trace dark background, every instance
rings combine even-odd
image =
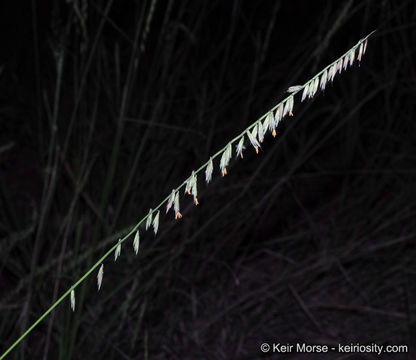
[[[416,359],[416,159],[415,82],[416,8],[413,0],[313,1],[197,1],[185,0],[119,1],[104,0],[40,1],[1,1],[0,7],[0,354],[5,350],[118,240],[206,160],[284,97],[287,87],[305,82],[375,29],[360,67],[357,62],[309,101],[302,103],[295,97],[294,118],[286,118],[279,126],[276,140],[268,134],[258,156],[247,143],[244,159],[232,160],[227,176],[221,177],[216,160],[213,183],[206,187],[201,173],[198,181],[200,206],[194,206],[190,197],[181,197],[183,218],[176,221],[162,211],[158,236],[141,228],[141,249],[136,258],[128,238],[116,263],[111,256],[105,260],[103,286],[97,294],[96,271],[76,289],[76,312],[72,312],[67,298],[28,335],[6,358],[17,359]],[[260,343],[325,344],[374,343],[410,346],[407,354],[261,354]]]

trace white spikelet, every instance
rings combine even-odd
[[[178,219],[182,217],[182,214],[180,212],[179,193],[177,191],[175,195],[174,205],[175,215],[175,219]]]
[[[310,82],[309,84],[308,82],[304,88],[302,95],[301,102],[303,102],[306,98],[309,91]]]
[[[166,214],[169,211],[173,203],[175,196],[175,191],[173,188],[172,191],[167,203],[166,210]]]
[[[227,167],[231,158],[232,154],[232,152],[231,143],[229,143],[223,153],[220,162],[220,168],[222,176],[225,176],[227,173]]]
[[[239,157],[243,158],[243,150],[245,149],[244,142],[244,135],[243,135],[238,143],[236,147],[236,156],[241,156]]]
[[[343,62],[342,57],[337,63],[337,70],[339,74],[342,72]]]
[[[193,196],[195,206],[199,204],[197,196],[197,176],[193,170],[191,180],[191,193]]]
[[[258,138],[260,143],[262,143],[264,139],[264,134],[265,130],[260,120],[257,125]]]
[[[321,90],[325,90],[327,79],[327,70],[325,70],[321,77],[320,84],[320,86]]]
[[[281,106],[280,104],[276,110],[274,119],[275,123],[275,125],[276,127],[281,120],[282,118],[283,108],[282,104]]]
[[[102,284],[103,278],[103,273],[104,275],[103,269],[103,265],[102,263],[99,269],[97,277],[97,281],[98,291],[100,290]]]
[[[74,289],[72,289],[70,295],[70,300],[71,308],[74,313],[75,310],[75,294]]]
[[[152,208],[150,208],[147,218],[146,222],[146,226],[145,227],[147,231],[150,226],[151,226],[152,222]]]
[[[361,62],[362,57],[363,53],[363,48],[364,46],[362,42],[359,47],[359,51],[358,53],[357,60]]]
[[[349,59],[350,57],[350,66],[352,66],[355,58],[355,49],[352,49],[350,52]]]
[[[257,139],[256,140],[257,131],[255,126],[253,132],[250,132],[250,130],[247,130],[247,135],[249,139],[249,140],[254,148],[255,148],[257,154],[259,151],[260,145]]]
[[[137,230],[137,231],[134,238],[133,245],[134,250],[136,255],[138,254],[140,243],[140,237],[139,230]]]
[[[156,235],[158,231],[159,225],[159,215],[160,211],[157,211],[157,212],[153,220],[152,226],[153,224],[154,234]]]
[[[313,96],[315,95],[318,89],[319,85],[319,77],[316,77],[313,83]]]
[[[273,114],[272,112],[269,112],[266,117],[263,123],[264,132],[267,132],[267,128],[268,130],[272,121],[273,122],[274,119]]]
[[[292,86],[288,88],[287,92],[291,93],[294,92],[298,91],[298,90],[302,89],[303,86],[301,85],[295,85],[297,86]]]
[[[348,65],[349,59],[348,53],[344,58],[344,61],[343,66],[344,70],[346,70]]]
[[[205,179],[207,184],[211,181],[212,177],[213,169],[213,164],[212,157],[210,157],[210,159],[206,168],[205,173]]]
[[[119,238],[118,243],[115,250],[114,260],[115,262],[120,255],[121,251],[121,238],[120,240]]]

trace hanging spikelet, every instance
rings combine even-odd
[[[274,119],[275,123],[275,127],[277,127],[277,126],[281,120],[282,118],[283,108],[282,104],[281,106],[280,104],[276,110]]]
[[[120,255],[121,251],[121,238],[120,240],[119,238],[118,243],[115,250],[114,260],[115,262]]]
[[[273,114],[272,112],[269,112],[266,117],[263,123],[263,129],[264,133],[266,133],[270,126],[271,122],[273,122],[274,119]]]
[[[355,49],[352,49],[350,52],[349,56],[350,60],[350,66],[352,66],[355,58]]]
[[[258,134],[259,142],[262,143],[264,139],[264,134],[265,130],[261,122],[259,121],[257,125],[257,130]]]
[[[325,90],[327,79],[327,70],[325,70],[321,77],[321,79],[320,86],[321,90]]]
[[[185,188],[184,193],[186,193],[190,195],[191,193],[191,178],[188,178],[185,182],[186,186],[185,184]]]
[[[153,220],[152,226],[153,224],[154,234],[156,235],[158,231],[159,225],[159,215],[160,211],[157,211],[157,212]]]
[[[177,191],[175,195],[174,203],[175,219],[177,219],[182,218],[182,214],[180,212],[179,195],[179,194]]]
[[[239,157],[243,158],[243,150],[245,149],[244,142],[244,135],[243,135],[240,140],[236,147],[236,156],[241,156]]]
[[[98,291],[100,290],[102,284],[103,278],[103,265],[102,263],[99,269],[97,277],[97,281]]]
[[[301,102],[303,102],[306,98],[309,92],[309,88],[311,85],[311,83],[307,83],[305,87],[304,88],[302,95]]]
[[[289,114],[289,116],[293,116],[292,110],[293,108],[293,95],[286,100],[282,116],[283,117],[287,115],[285,114]]]
[[[227,167],[231,158],[232,154],[232,150],[231,143],[229,143],[223,153],[220,162],[220,168],[222,176],[225,176],[227,173]]]
[[[257,139],[256,138],[257,133],[256,128],[255,126],[253,132],[250,132],[250,130],[247,130],[247,135],[252,145],[255,149],[256,153],[260,152],[259,151],[260,145]]]
[[[172,205],[174,201],[175,195],[175,191],[173,188],[172,191],[167,203],[166,209],[166,213],[168,212]]]
[[[270,112],[269,114],[271,114],[269,124],[269,129],[272,134],[273,137],[277,136],[276,135],[276,128],[278,123],[277,114],[277,110],[276,112],[276,116],[272,116],[274,115]]]
[[[192,171],[191,182],[191,193],[193,196],[194,204],[197,205],[199,204],[197,196],[197,176],[194,171]]]
[[[315,95],[318,89],[319,83],[319,77],[316,77],[314,81],[313,80],[312,93],[312,98]]]
[[[134,238],[133,245],[134,250],[136,255],[137,255],[139,250],[140,240],[139,230],[137,230],[137,231]]]
[[[289,116],[293,116],[293,112],[292,112],[294,104],[294,99],[293,94],[292,97],[291,95],[287,101],[288,105],[288,112]]]
[[[146,227],[145,225],[146,230],[146,232],[151,225],[152,223],[152,208],[149,209],[151,210],[149,210],[146,222]]]
[[[343,62],[342,57],[338,62],[337,65],[337,69],[340,74],[342,72]]]
[[[71,308],[74,313],[75,310],[75,294],[74,289],[72,289],[70,295],[70,300]]]
[[[363,53],[363,48],[364,46],[362,42],[360,45],[358,54],[357,59],[360,63],[361,61],[361,60]]]
[[[212,157],[210,157],[210,159],[206,168],[205,173],[205,179],[207,184],[211,181],[212,177],[213,169],[213,164]]]

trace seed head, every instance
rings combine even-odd
[[[140,239],[139,230],[137,230],[137,231],[134,238],[133,245],[134,250],[136,255],[138,254],[140,243]]]
[[[97,281],[98,291],[100,290],[102,284],[103,278],[103,265],[102,263],[99,269],[97,277]]]
[[[153,220],[152,226],[153,224],[154,234],[156,235],[158,231],[159,225],[159,217],[160,211],[157,211],[157,212]]]
[[[75,310],[75,294],[74,289],[72,289],[70,294],[70,298],[71,308],[74,313]]]
[[[121,251],[121,239],[118,239],[118,243],[115,250],[114,260],[115,262],[120,255]]]
[[[146,226],[145,227],[147,231],[150,226],[151,226],[152,222],[152,208],[150,208],[147,218],[146,222]]]
[[[206,168],[205,173],[205,177],[207,185],[211,180],[212,178],[213,168],[213,164],[212,157],[210,157],[210,159]]]
[[[241,156],[239,157],[243,158],[243,150],[245,149],[244,142],[244,135],[243,135],[240,140],[236,147],[236,156]]]

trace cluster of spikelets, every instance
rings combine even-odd
[[[115,262],[120,255],[123,242],[134,234],[133,249],[138,254],[140,243],[139,227],[145,221],[145,229],[149,230],[152,226],[155,236],[159,228],[160,208],[166,203],[166,214],[173,207],[176,219],[181,219],[179,192],[180,188],[185,187],[185,193],[193,196],[194,205],[198,205],[197,190],[197,174],[205,168],[205,180],[207,184],[212,180],[214,165],[213,160],[221,155],[219,166],[221,175],[225,177],[231,159],[234,145],[236,156],[243,158],[244,144],[247,137],[257,154],[268,131],[274,138],[277,134],[276,129],[281,120],[287,115],[293,116],[294,96],[302,90],[301,103],[307,98],[313,98],[319,89],[324,90],[329,81],[333,82],[335,76],[353,64],[356,59],[359,63],[366,51],[368,39],[374,31],[361,40],[343,55],[325,68],[303,85],[291,86],[288,90],[289,96],[252,124],[217,153],[210,157],[208,161],[198,169],[192,172],[189,178],[177,188],[172,191],[155,209],[150,209],[147,215],[126,235],[121,239],[110,249],[77,281],[37,320],[0,356],[1,360],[49,314],[68,296],[70,296],[70,304],[73,311],[75,311],[75,288],[99,267],[97,277],[98,291],[102,286],[104,271],[103,261],[113,253]]]
[[[346,53],[328,66],[303,85],[291,86],[287,91],[290,95],[242,132],[241,134],[229,142],[224,148],[214,155],[210,157],[208,161],[196,171],[192,171],[191,175],[182,185],[177,188],[172,190],[171,194],[154,209],[150,209],[146,217],[140,223],[136,225],[135,229],[123,239],[119,239],[115,247],[113,247],[115,262],[120,255],[122,242],[135,232],[133,243],[133,248],[137,256],[139,249],[140,237],[138,227],[146,219],[145,229],[148,230],[151,226],[155,235],[157,234],[159,226],[159,216],[160,212],[159,208],[167,201],[166,214],[173,207],[176,220],[182,217],[180,210],[179,190],[185,185],[185,194],[192,195],[195,206],[199,204],[197,196],[197,173],[205,169],[205,180],[207,184],[211,182],[214,169],[214,159],[221,155],[219,165],[221,176],[227,175],[227,168],[232,158],[233,146],[235,144],[235,155],[242,158],[244,153],[246,137],[253,147],[256,153],[258,153],[265,136],[269,131],[273,137],[276,137],[278,124],[287,116],[293,116],[294,97],[298,92],[302,91],[301,102],[308,98],[313,98],[319,89],[324,91],[328,82],[333,82],[336,74],[346,70],[348,66],[352,66],[355,60],[361,62],[362,56],[366,53],[368,38],[373,32],[361,40]],[[98,270],[97,281],[99,291],[103,282],[104,267],[102,262]],[[71,309],[75,310],[75,297],[74,288],[71,291]]]
[[[114,252],[115,262],[121,253],[122,242],[135,232],[133,243],[133,249],[137,256],[139,250],[140,236],[138,228],[144,220],[146,220],[145,229],[148,230],[151,226],[155,235],[157,234],[159,227],[159,218],[160,212],[159,208],[166,202],[166,214],[173,207],[175,215],[175,219],[179,219],[183,216],[180,211],[179,191],[184,185],[186,194],[193,196],[193,200],[195,205],[199,204],[197,196],[197,173],[205,169],[205,180],[207,184],[211,181],[214,169],[214,159],[221,155],[219,165],[221,176],[227,175],[227,168],[232,158],[233,148],[235,144],[235,155],[242,158],[244,153],[246,137],[253,147],[256,153],[258,153],[265,136],[269,131],[273,137],[276,137],[278,124],[287,116],[293,116],[294,97],[298,92],[302,91],[301,102],[308,98],[313,98],[319,89],[324,91],[328,82],[332,83],[337,73],[344,71],[350,66],[352,66],[355,60],[361,62],[362,56],[366,53],[368,38],[373,32],[361,40],[346,53],[328,66],[303,85],[291,86],[287,91],[290,95],[242,132],[241,134],[229,142],[224,148],[214,155],[210,157],[208,161],[196,171],[192,171],[191,175],[182,185],[177,188],[172,190],[171,194],[154,209],[150,209],[146,217],[142,219],[128,235],[122,239],[119,239],[117,243],[108,253]],[[98,272],[97,279],[98,291],[101,288],[104,274],[104,266],[101,262]],[[73,288],[70,293],[71,307],[75,311],[75,294]]]
[[[148,230],[151,226],[156,236],[159,226],[159,216],[160,212],[159,208],[167,201],[166,214],[173,207],[176,220],[182,217],[180,210],[179,190],[185,185],[185,194],[192,195],[194,204],[198,206],[197,189],[197,173],[205,168],[205,180],[207,184],[211,181],[214,169],[214,158],[221,155],[219,165],[221,176],[227,175],[227,168],[232,158],[233,146],[235,144],[235,153],[237,157],[243,158],[246,137],[254,149],[256,153],[258,153],[265,136],[269,131],[274,138],[277,134],[276,130],[280,121],[287,116],[293,116],[294,97],[298,92],[302,91],[301,102],[308,98],[313,98],[319,89],[324,91],[328,82],[333,82],[336,74],[346,70],[348,66],[352,66],[355,60],[360,62],[367,49],[368,37],[373,33],[370,33],[347,52],[337,60],[329,65],[303,85],[291,86],[287,91],[290,95],[251,125],[242,133],[231,141],[220,151],[209,158],[208,162],[192,173],[190,177],[180,186],[176,189],[173,189],[170,195],[154,210],[150,209],[146,217],[142,221],[146,220],[145,229]],[[142,223],[140,222],[136,227],[133,243],[133,247],[136,254],[138,253],[140,237],[138,227]],[[123,239],[119,239],[114,251],[114,255],[115,261],[120,256],[122,243],[130,234]],[[98,291],[101,287],[103,278],[103,264],[101,264],[98,273],[97,277]],[[71,292],[71,306],[74,311],[75,305],[74,289]]]

